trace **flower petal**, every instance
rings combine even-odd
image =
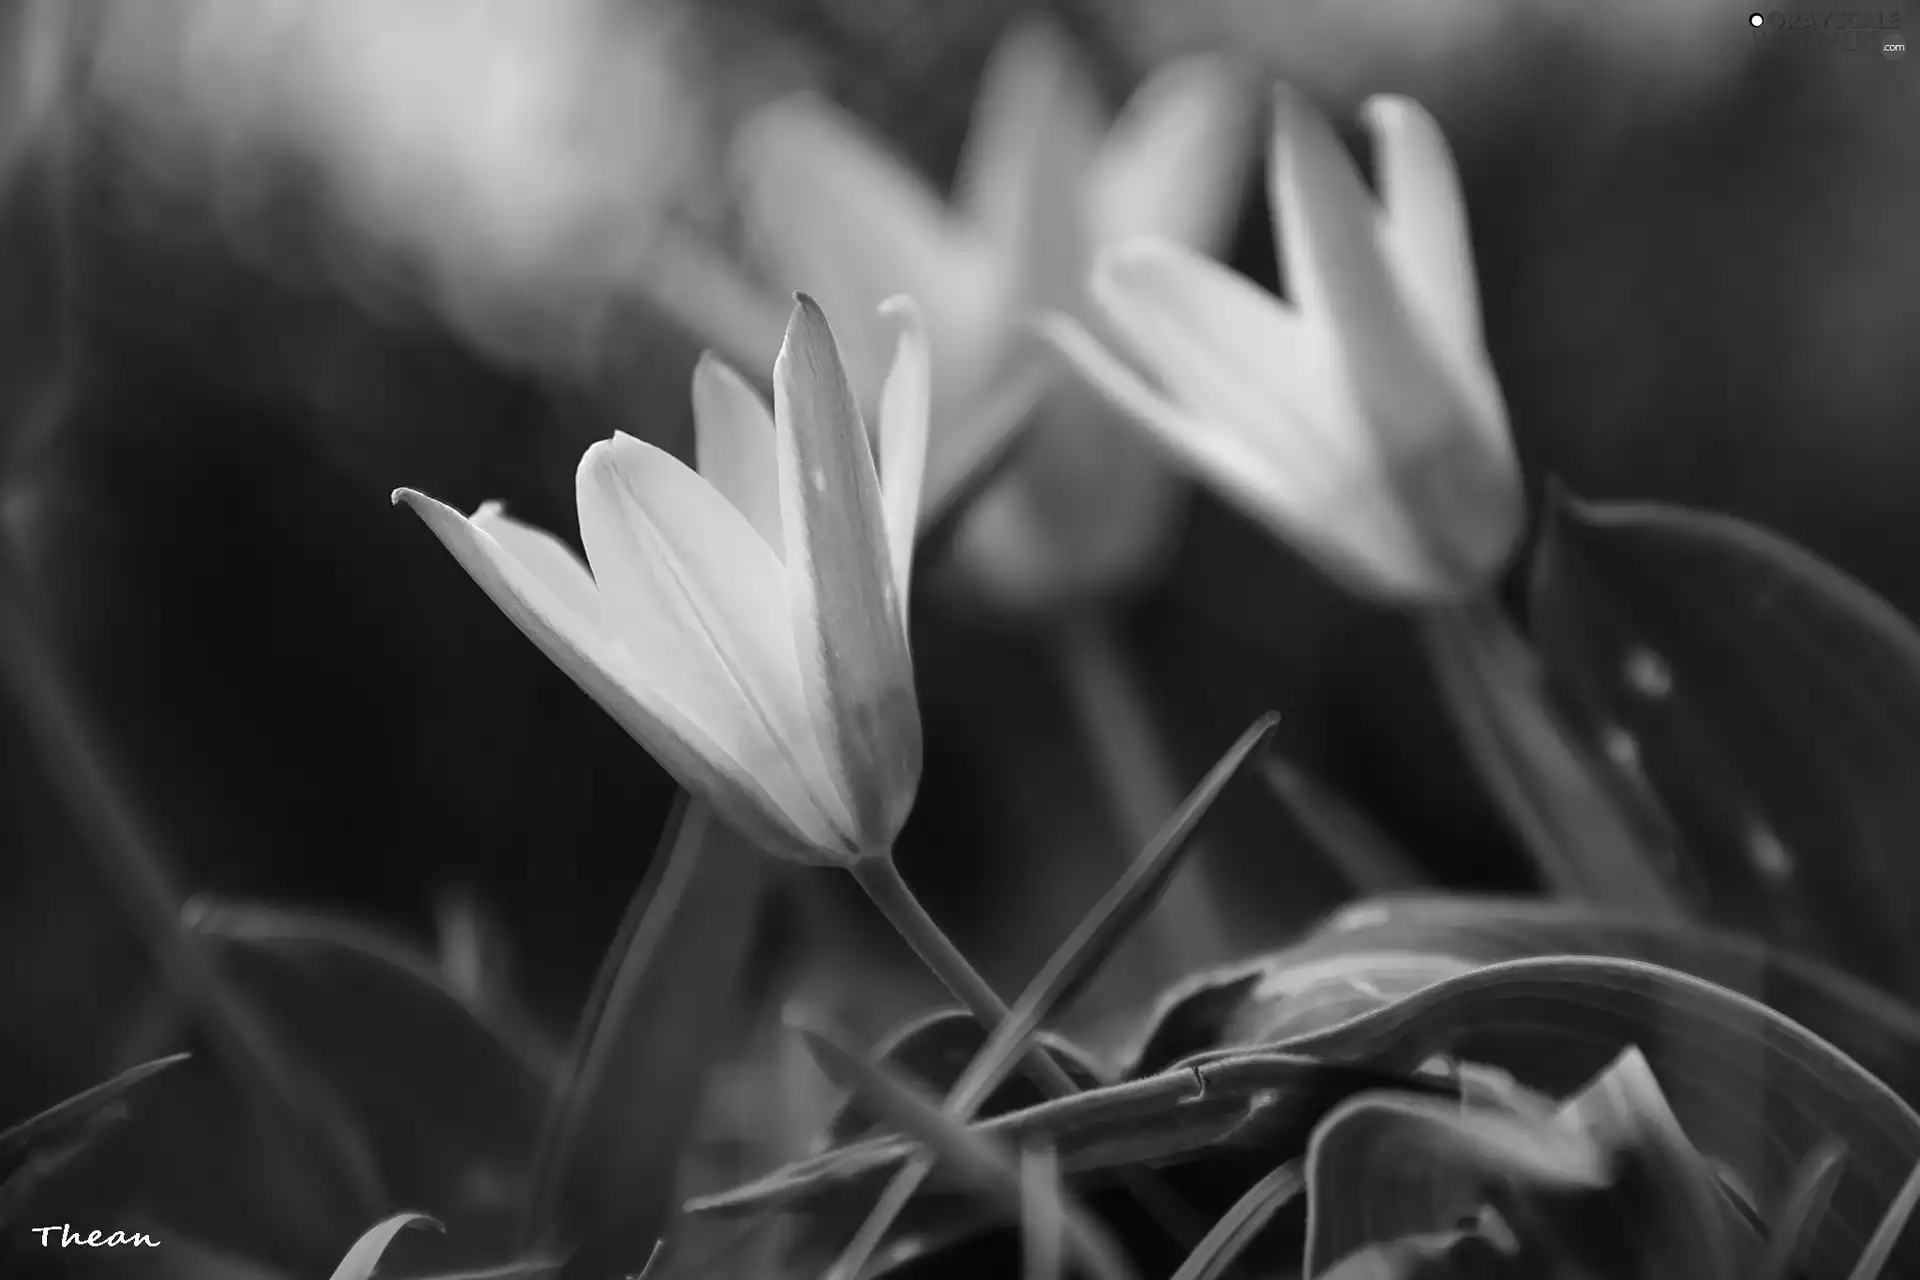
[[[504,516],[495,504],[483,507],[472,521],[444,504],[415,491],[400,488],[392,497],[417,513],[487,595],[536,646],[640,743],[685,788],[710,799],[725,817],[764,849],[794,858],[817,859],[810,840],[801,840],[784,804],[716,736],[665,692],[685,685],[680,674],[655,663],[643,672],[623,645],[603,629],[609,617],[601,607],[584,614],[574,609],[585,570],[557,538]]]
[[[1096,247],[1140,235],[1160,236],[1194,248],[1211,249],[1226,241],[1237,218],[1250,161],[1252,116],[1236,78],[1223,59],[1202,56],[1176,60],[1155,71],[1131,96],[1110,130],[1093,172],[1092,214]]]
[[[701,355],[693,375],[692,396],[698,472],[734,506],[760,534],[777,558],[783,555],[783,547],[774,428],[771,412],[756,390],[730,366],[709,352]]]
[[[1438,124],[1419,104],[1402,97],[1378,96],[1365,103],[1362,114],[1374,138],[1383,208],[1380,220],[1380,243],[1404,297],[1463,385],[1459,389],[1473,400],[1476,411],[1469,419],[1488,433],[1488,443],[1504,451],[1510,447],[1503,402],[1486,356],[1467,212],[1451,152]]]
[[[1451,595],[1477,588],[1510,554],[1524,522],[1524,499],[1502,415],[1495,429],[1484,420],[1484,395],[1474,395],[1452,370],[1443,346],[1428,341],[1388,269],[1380,243],[1378,211],[1340,140],[1317,112],[1282,90],[1274,146],[1272,179],[1288,285],[1304,314],[1330,325],[1347,371],[1345,382],[1433,561],[1442,567],[1431,588]]]
[[[567,544],[551,533],[507,516],[503,504],[496,501],[482,504],[470,519],[471,526],[493,539],[552,594],[565,611],[589,626],[595,635],[610,639],[614,634],[603,601],[587,566]]]
[[[1076,323],[1055,314],[1041,319],[1041,333],[1083,377],[1149,433],[1172,457],[1214,487],[1231,504],[1293,546],[1337,579],[1373,594],[1400,596],[1418,593],[1433,573],[1431,562],[1390,491],[1384,490],[1375,471],[1350,469],[1330,475],[1320,460],[1302,448],[1300,434],[1281,432],[1264,442],[1167,399]]]
[[[902,620],[905,614],[889,552],[878,476],[859,411],[826,320],[814,300],[800,294],[774,371],[775,406],[793,624],[802,680],[814,725],[846,790],[862,853],[887,853],[913,801],[921,770],[921,731],[910,656]]]
[[[939,355],[942,387],[952,382],[961,401],[985,377],[1000,339],[997,319],[1010,305],[1008,270],[997,265],[984,238],[952,217],[937,192],[877,142],[858,119],[810,95],[797,95],[766,106],[752,116],[737,134],[734,157],[752,231],[766,253],[779,285],[813,292],[842,320],[842,358],[862,404],[874,405],[890,355],[889,333],[874,317],[881,301],[900,292],[914,297],[926,314],[932,347]]]
[[[1106,126],[1096,87],[1063,34],[1048,20],[1019,22],[997,45],[983,74],[955,183],[955,202],[962,215],[984,232],[1030,307],[1076,307],[1082,297],[1090,242],[1088,183]]]
[[[1289,433],[1317,443],[1323,459],[1310,469],[1323,477],[1337,470],[1379,466],[1366,433],[1353,429],[1355,416],[1328,333],[1264,290],[1205,256],[1168,241],[1140,238],[1100,253],[1091,285],[1104,317],[1150,369],[1179,397],[1199,412],[1241,432],[1251,447]]]
[[[906,629],[911,573],[927,458],[930,406],[930,367],[924,328],[917,306],[906,296],[895,296],[882,305],[881,312],[900,324],[896,352],[881,395],[878,462],[887,541],[901,616],[901,629]]]
[[[796,825],[828,847],[843,846],[849,829],[845,806],[830,778],[805,706],[790,626],[785,612],[786,574],[769,547],[725,497],[672,454],[630,436],[620,435],[589,447],[580,464],[576,482],[582,537],[602,595],[639,663],[664,659],[676,676],[675,697],[783,802]]]

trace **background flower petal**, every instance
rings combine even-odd
[[[1025,307],[1080,307],[1092,232],[1089,184],[1105,131],[1105,115],[1097,89],[1075,51],[1052,23],[1033,19],[1019,24],[999,42],[982,76],[955,183],[954,202],[961,215],[984,234]],[[1010,328],[1017,317],[1010,314],[1002,321]]]
[[[880,303],[899,292],[915,297],[926,318],[944,400],[963,401],[979,387],[997,354],[1000,320],[1010,305],[1010,272],[998,264],[985,238],[950,214],[938,191],[883,146],[859,120],[815,97],[795,94],[760,109],[738,133],[733,157],[751,231],[781,289],[805,289],[840,319],[841,356],[862,405],[874,406],[891,354],[891,335],[875,314]]]
[[[776,557],[784,556],[772,413],[758,392],[730,366],[711,353],[703,353],[694,370],[692,389],[697,471],[756,528]]]
[[[1116,243],[1136,235],[1157,235],[1194,248],[1209,249],[1224,243],[1234,229],[1250,163],[1253,115],[1234,73],[1217,57],[1194,57],[1175,60],[1154,71],[1129,98],[1109,131],[1092,171],[1091,220],[1095,245]]]
[[[1402,97],[1383,95],[1368,100],[1362,112],[1373,138],[1382,204],[1379,222],[1380,244],[1406,302],[1444,356],[1476,411],[1470,418],[1491,446],[1507,452],[1511,449],[1502,397],[1486,356],[1468,215],[1451,151],[1437,122],[1419,104]]]
[[[903,631],[906,627],[912,565],[924,482],[929,430],[931,374],[923,321],[916,304],[906,296],[895,296],[882,305],[881,312],[897,321],[899,330],[894,359],[881,395],[878,466],[887,540]]]

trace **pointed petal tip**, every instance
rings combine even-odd
[[[877,306],[877,313],[883,317],[920,328],[924,328],[924,313],[916,301],[910,296],[904,293],[890,295]]]
[[[390,504],[397,506],[404,502],[411,504],[414,499],[422,496],[412,489],[404,487],[399,487],[390,492]]]

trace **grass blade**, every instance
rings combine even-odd
[[[947,1116],[932,1099],[907,1082],[816,1029],[800,1028],[816,1056],[836,1061],[838,1074],[854,1080],[868,1107],[928,1147],[935,1159],[946,1163],[986,1199],[1019,1223],[1026,1202],[1018,1160],[1005,1146]],[[1058,1194],[1064,1246],[1099,1280],[1133,1280],[1133,1270],[1106,1230],[1061,1189]]]
[[[965,1122],[1017,1064],[1042,1020],[1086,985],[1132,927],[1152,907],[1179,866],[1197,830],[1219,796],[1270,738],[1278,723],[1278,716],[1269,712],[1255,721],[1181,805],[1157,838],[1081,922],[1020,997],[950,1093],[943,1112],[955,1122]],[[832,1274],[839,1277],[857,1276],[933,1167],[923,1156],[903,1167],[848,1247]],[[1149,1207],[1159,1202],[1151,1187],[1140,1187]]]
[[[179,1053],[135,1066],[106,1081],[73,1095],[0,1133],[0,1165],[6,1164],[32,1145],[60,1129],[78,1122],[112,1102],[143,1081],[187,1059],[189,1054]]]
[[[523,1223],[522,1246],[530,1249],[557,1230],[591,1243],[595,1256],[612,1270],[644,1267],[670,1215],[681,1151],[696,1114],[706,1068],[719,1053],[735,1016],[765,868],[763,857],[715,818],[709,806],[682,793],[667,823],[662,842],[597,976],[576,1036],[570,1081],[557,1095],[540,1146]]]
[[[1803,1265],[1812,1236],[1827,1208],[1845,1164],[1845,1144],[1830,1140],[1814,1150],[1797,1170],[1778,1218],[1767,1233],[1765,1249],[1756,1268],[1756,1280],[1790,1280]]]
[[[425,1215],[412,1212],[404,1212],[390,1217],[370,1229],[357,1240],[333,1272],[330,1280],[369,1280],[385,1252],[400,1232],[410,1226],[420,1225],[437,1231],[444,1230],[437,1221]]]
[[[1049,1146],[1022,1148],[1020,1160],[1020,1172],[1024,1203],[1021,1219],[1023,1270],[1025,1280],[1064,1280],[1064,1216],[1059,1194],[1061,1174],[1057,1160]]]
[[[1240,1198],[1208,1234],[1175,1274],[1173,1280],[1218,1280],[1268,1224],[1274,1215],[1301,1193],[1305,1185],[1299,1160],[1292,1160],[1281,1165],[1265,1176]]]
[[[1920,1204],[1920,1163],[1917,1163],[1875,1231],[1850,1275],[1850,1280],[1877,1280],[1913,1214],[1916,1204]]]

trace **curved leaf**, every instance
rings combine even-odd
[[[1466,1109],[1429,1099],[1379,1094],[1354,1098],[1331,1113],[1315,1132],[1307,1157],[1309,1216],[1305,1272],[1316,1277],[1346,1257],[1365,1248],[1440,1229],[1473,1215],[1481,1206],[1486,1185],[1497,1180],[1564,1191],[1602,1189],[1612,1177],[1606,1150],[1577,1128],[1481,1108]]]
[[[1338,957],[1367,953],[1432,953],[1478,964],[1549,955],[1600,955],[1645,961],[1692,975],[1766,1004],[1834,1045],[1913,1104],[1920,1107],[1920,1012],[1849,975],[1735,933],[1701,926],[1673,927],[1573,903],[1513,898],[1413,895],[1361,902],[1336,911],[1298,943],[1248,963],[1256,972],[1273,973]],[[1210,1021],[1220,1037],[1213,1047],[1270,1040],[1258,1033],[1274,1014],[1257,998],[1237,1011],[1218,1010]]]
[[[1920,832],[1920,632],[1868,589],[1784,538],[1730,517],[1654,504],[1587,504],[1561,496],[1550,503],[1533,573],[1533,623],[1550,678],[1657,792],[1686,839],[1695,898],[1711,912],[1829,956],[1865,977],[1920,997],[1920,863],[1911,854]]]
[[[402,1230],[415,1225],[441,1230],[440,1224],[424,1214],[405,1212],[390,1217],[367,1231],[351,1248],[332,1273],[331,1280],[369,1280],[393,1240]]]
[[[37,1144],[57,1138],[119,1100],[129,1091],[144,1081],[186,1060],[191,1055],[180,1053],[143,1063],[72,1096],[0,1132],[0,1168],[21,1157]]]
[[[1439,1053],[1495,1065],[1549,1095],[1568,1095],[1627,1045],[1642,1049],[1686,1134],[1703,1153],[1728,1163],[1767,1203],[1778,1202],[1793,1181],[1798,1156],[1830,1137],[1845,1144],[1851,1155],[1811,1247],[1810,1276],[1844,1276],[1920,1156],[1920,1115],[1840,1051],[1787,1018],[1739,994],[1658,966],[1628,960],[1569,956],[1508,961],[1435,984],[1373,1014],[1274,1046],[1285,1052],[1409,1071]],[[1895,1274],[1920,1266],[1920,1240],[1896,1251]]]
[[[430,954],[364,925],[265,907],[205,907],[190,921],[225,981],[252,1007],[288,1057],[322,1081],[370,1137],[375,1162],[394,1201],[384,1208],[412,1204],[455,1227],[445,1252],[451,1264],[500,1254],[508,1247],[514,1200],[553,1088],[554,1052],[538,1035],[495,1011],[473,1009],[448,985]],[[116,1176],[151,1215],[214,1246],[260,1257],[297,1271],[332,1263],[292,1244],[276,1224],[277,1203],[253,1171],[252,1136],[219,1075],[195,1062],[180,1068],[180,1084],[164,1105],[142,1108],[124,1129],[117,1147]]]

